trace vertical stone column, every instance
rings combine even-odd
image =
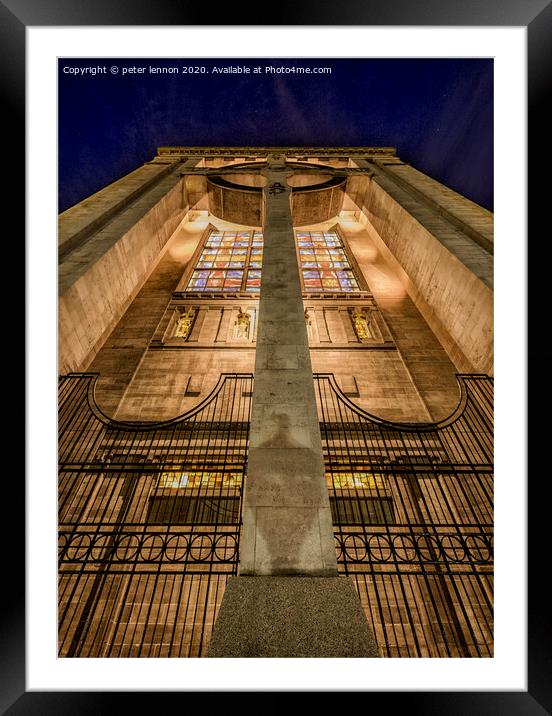
[[[337,575],[336,554],[317,412],[291,213],[290,189],[287,185],[285,166],[273,162],[263,174],[267,181],[264,191],[264,245],[262,282],[260,298],[248,466],[244,497],[240,566],[241,575],[279,575],[284,574]]]
[[[264,190],[264,254],[258,326],[248,465],[242,513],[243,517],[240,556],[240,576],[229,579],[210,643],[209,657],[372,657],[379,654],[351,580],[337,576],[336,554],[325,473],[291,214],[290,197],[285,166],[272,156],[264,174],[268,182]]]

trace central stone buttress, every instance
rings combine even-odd
[[[264,250],[247,475],[243,503],[243,524],[240,551],[240,576],[229,579],[209,647],[209,657],[378,657],[376,644],[351,581],[338,576],[331,512],[327,487],[294,236],[286,169],[273,158],[264,174],[268,182],[264,190]]]
[[[326,576],[338,575],[330,507],[326,481],[301,288],[292,222],[287,171],[270,165],[264,173],[267,183],[264,192],[264,240],[263,275],[260,299],[248,465],[243,506],[243,528],[240,556],[240,575],[272,575],[293,574]]]

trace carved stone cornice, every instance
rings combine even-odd
[[[244,146],[227,147],[201,146],[162,146],[157,148],[157,155],[162,157],[175,156],[189,157],[193,156],[204,157],[243,157],[259,157],[275,153],[305,157],[345,157],[396,156],[396,147],[321,147],[311,146],[307,147],[285,146],[250,147]]]

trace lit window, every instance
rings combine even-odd
[[[326,473],[326,480],[329,488],[350,489],[360,488],[381,491],[386,491],[383,475],[378,473],[355,471],[356,472],[338,471],[333,471],[330,473]]]
[[[179,471],[163,472],[159,475],[157,485],[159,489],[181,489],[186,488],[190,489],[204,487],[214,487],[223,485],[225,487],[239,486],[241,483],[241,473],[237,471],[222,471],[218,472],[202,470],[197,471],[191,470],[182,472]]]
[[[339,236],[335,231],[298,231],[296,235],[300,266],[303,280],[304,291],[309,293],[338,292],[352,292],[359,291],[359,286]]]
[[[210,233],[186,288],[187,291],[200,292],[219,292],[230,293],[243,291],[257,294],[260,290],[260,286],[263,248],[263,234],[259,231],[243,231],[237,232],[215,231]]]
[[[263,231],[243,231],[239,232],[213,231],[209,235],[186,287],[186,291],[196,292],[253,293],[260,293],[263,253]],[[334,231],[309,232],[295,232],[304,291],[308,293],[339,292],[359,292],[359,285],[338,234]]]

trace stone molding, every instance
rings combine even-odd
[[[326,155],[331,157],[340,156],[396,156],[396,147],[314,147],[280,146],[252,147],[238,146],[234,147],[198,146],[159,146],[157,150],[157,156],[162,157],[179,155],[184,157],[199,156],[244,157],[243,158],[264,156],[275,153],[282,154],[289,154],[305,157],[312,155],[319,157]]]

